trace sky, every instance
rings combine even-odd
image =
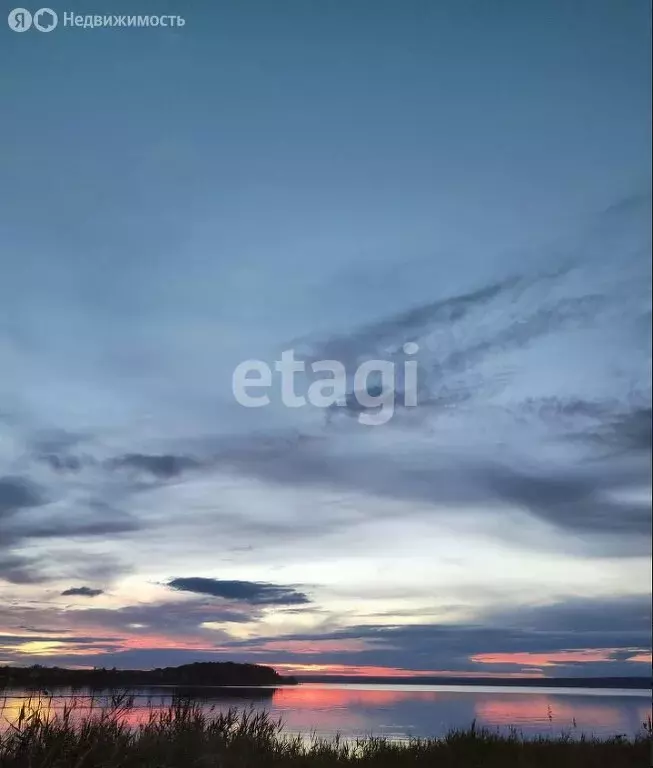
[[[644,0],[518,2],[246,0],[139,3],[54,6],[60,25],[50,32],[1,30],[0,233],[0,663],[150,668],[206,660],[257,661],[291,673],[578,676],[651,674],[651,286],[650,9]],[[288,407],[274,362],[290,349],[306,367],[293,381],[298,394],[325,377],[309,370],[316,361],[337,360],[346,372],[347,397],[342,405]],[[364,425],[352,376],[370,359],[395,365],[391,419]],[[183,28],[64,28],[64,12],[180,14]],[[244,408],[233,394],[233,371],[252,358],[272,369],[266,407]],[[417,406],[405,405],[407,360],[417,363]]]

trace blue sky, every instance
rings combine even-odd
[[[93,6],[91,13],[181,13],[187,22],[176,29],[58,28],[51,33],[2,31],[4,117],[0,126],[0,365],[0,661],[150,666],[200,658],[230,658],[315,667],[546,674],[640,674],[650,649],[650,165],[650,40],[647,2],[292,2],[288,1]],[[370,357],[402,364],[405,342],[419,345],[421,401],[378,428],[363,427],[343,409],[332,419],[314,407],[287,409],[273,389],[269,408],[243,409],[231,393],[234,367],[252,357],[272,363],[290,347],[308,361],[336,357],[350,370]]]

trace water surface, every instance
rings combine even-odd
[[[474,721],[480,726],[502,730],[514,726],[526,736],[590,733],[602,737],[618,734],[634,735],[642,729],[642,724],[651,714],[651,690],[644,690],[423,685],[305,683],[297,686],[249,688],[198,688],[150,687],[133,690],[134,709],[125,716],[134,725],[147,719],[149,712],[167,709],[176,694],[189,695],[208,712],[224,712],[233,707],[266,710],[275,718],[281,718],[288,732],[332,738],[337,732],[347,739],[375,735],[398,740],[414,737],[432,737],[441,735],[453,728],[467,728]],[[5,691],[3,707],[0,693],[0,727],[15,718],[22,705],[29,697],[50,713],[59,712],[74,698],[80,714],[86,714],[108,703],[115,692],[60,689],[45,694],[23,690]]]

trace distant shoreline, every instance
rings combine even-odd
[[[554,688],[605,688],[649,690],[653,688],[653,677],[566,678],[530,678],[444,677],[382,677],[298,675],[294,677],[298,683],[364,684],[405,685],[445,685],[468,686],[529,687]]]
[[[360,685],[430,685],[470,687],[543,688],[653,690],[653,678],[640,676],[616,677],[532,678],[506,678],[439,676],[401,676],[307,675],[283,676],[270,666],[229,662],[203,662],[173,667],[160,668],[148,670],[95,668],[91,669],[71,669],[36,665],[30,667],[0,666],[0,687],[68,687],[115,688],[155,686],[190,687],[272,687],[301,684]]]
[[[192,664],[148,670],[95,668],[91,669],[73,669],[35,665],[30,667],[0,666],[0,687],[86,687],[110,689],[154,685],[165,685],[182,687],[203,686],[240,686],[253,687],[297,684],[295,678],[283,676],[268,666],[229,662],[201,662]]]

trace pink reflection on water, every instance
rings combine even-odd
[[[628,717],[616,701],[608,699],[586,701],[579,697],[569,702],[558,696],[531,694],[527,696],[504,694],[479,699],[474,706],[479,723],[487,726],[516,727],[549,725],[554,732],[575,728],[587,732],[594,730],[608,730],[614,733],[628,733],[632,731],[632,717]],[[644,722],[651,713],[650,705],[638,704],[634,706],[640,724]]]

